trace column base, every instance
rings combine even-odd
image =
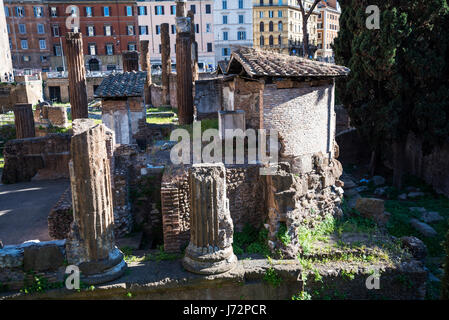
[[[125,272],[127,265],[124,259],[123,253],[116,247],[110,254],[108,259],[100,261],[85,262],[79,265],[81,273],[81,281],[89,285],[93,285],[100,284],[112,281],[121,277]]]
[[[218,248],[199,248],[190,244],[186,249],[186,254],[182,261],[183,266],[187,271],[198,274],[205,275],[213,275],[227,272],[233,269],[237,264],[237,258],[233,252],[232,246],[226,249],[219,250]]]

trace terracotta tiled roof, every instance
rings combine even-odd
[[[147,77],[147,72],[126,72],[124,73],[111,74],[104,79],[100,86],[96,89],[95,93],[95,97],[105,98],[126,97],[130,97],[143,96],[144,92],[144,88]]]
[[[240,64],[248,75],[252,77],[268,76],[271,77],[331,77],[346,76],[350,71],[348,68],[336,65],[302,58],[278,53],[265,51],[258,49],[246,47],[241,47],[231,54],[231,59],[227,69],[227,73],[232,73],[236,63]]]

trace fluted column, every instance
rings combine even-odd
[[[35,137],[35,126],[34,117],[31,104],[17,104],[13,107],[15,120],[16,136],[17,139],[22,139],[26,138]]]
[[[226,197],[226,172],[223,164],[198,164],[192,166],[189,171],[190,203],[191,205],[190,220],[190,242],[187,248],[183,263],[184,268],[191,272],[201,274],[216,274],[226,272],[235,267],[237,259],[233,252],[233,223],[230,214],[228,200]]]
[[[177,101],[179,124],[181,125],[185,125],[193,123],[193,86],[192,65],[191,42],[191,22],[189,17],[176,17],[176,24],[177,31],[176,40],[176,59],[177,81]]]
[[[150,106],[151,102],[151,87],[152,83],[151,72],[151,66],[149,50],[149,41],[147,40],[144,40],[140,41],[140,46],[141,50],[140,59],[141,70],[147,72],[147,82],[145,86],[145,104]]]
[[[66,243],[67,257],[68,263],[79,266],[82,273],[82,280],[90,285],[109,281],[121,276],[126,268],[126,264],[123,259],[123,255],[115,245],[113,208],[111,184],[110,164],[108,150],[110,139],[107,128],[103,124],[95,125],[87,119],[78,119],[73,124],[74,135],[71,142],[71,151],[72,159],[69,164],[72,191],[73,213],[74,220],[72,225],[72,229]]]
[[[171,63],[171,52],[170,43],[169,24],[164,22],[161,26],[161,49],[162,71],[162,105],[170,105],[170,85]]]
[[[69,95],[71,110],[72,120],[83,118],[88,118],[88,102],[86,86],[86,74],[84,60],[82,34],[80,33],[68,33],[66,36],[66,49],[69,85]]]

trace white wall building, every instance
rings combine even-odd
[[[214,37],[216,61],[229,60],[232,48],[236,46],[253,46],[253,38],[252,9],[253,7],[252,0],[214,0]]]
[[[0,82],[4,81],[4,82],[12,80],[13,69],[11,55],[7,25],[6,20],[3,0],[0,0],[0,62],[1,60],[0,67]],[[11,73],[11,79],[9,76]]]

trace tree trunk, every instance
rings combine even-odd
[[[402,187],[402,182],[404,170],[405,162],[405,144],[402,140],[398,139],[398,140],[393,141],[393,162],[394,166],[393,171],[394,169],[393,176],[393,186],[396,187],[399,191]]]
[[[303,57],[309,58],[308,57],[310,56],[309,51],[309,36],[307,28],[307,21],[303,16]]]

